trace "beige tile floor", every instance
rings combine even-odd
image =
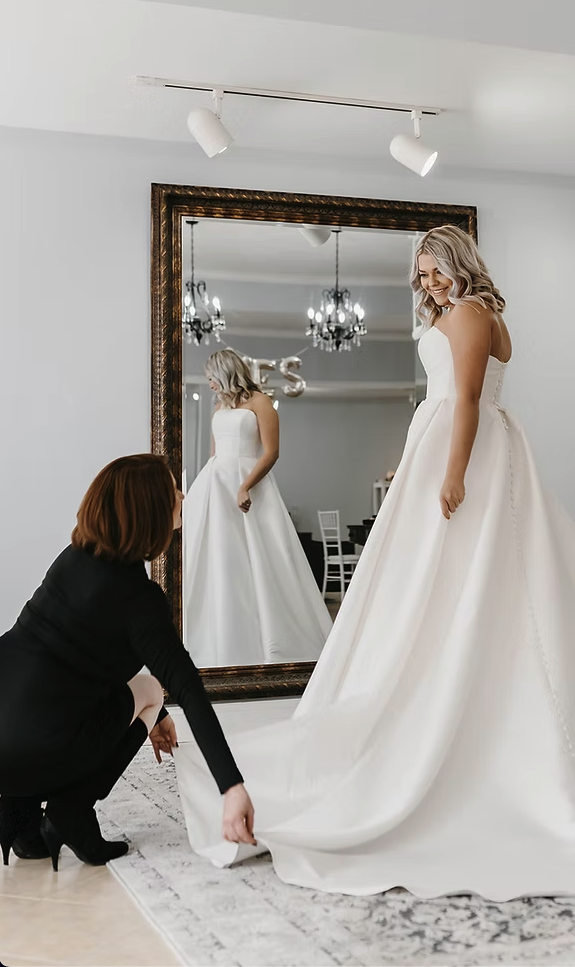
[[[18,860],[11,854],[9,868],[0,866],[0,963],[6,967],[114,967],[176,967],[180,962],[141,913],[127,892],[106,867],[90,867],[81,863],[67,850],[63,850],[58,874],[53,873],[49,860],[35,861]]]

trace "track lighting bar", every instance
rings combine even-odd
[[[257,88],[248,88],[212,83],[191,82],[165,78],[145,76],[138,76],[134,78],[136,86],[152,86],[176,89],[211,92],[215,90],[222,94],[230,94],[265,98],[354,107],[376,110],[412,114],[415,110],[421,115],[429,115],[436,116],[441,113],[441,108],[411,105],[364,99],[338,97],[329,95],[311,94],[300,92],[280,91]]]

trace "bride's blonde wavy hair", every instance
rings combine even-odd
[[[218,383],[219,389],[216,394],[218,400],[224,408],[234,408],[248,401],[254,392],[259,392],[261,387],[253,380],[249,367],[242,357],[234,349],[223,349],[211,355],[206,362],[205,371],[206,377]]]
[[[442,314],[442,308],[436,303],[431,294],[423,288],[419,274],[418,257],[424,253],[433,257],[440,272],[452,282],[448,297],[452,304],[478,305],[491,310],[500,317],[507,303],[495,285],[472,237],[456,226],[446,225],[431,230],[425,234],[416,247],[410,279],[410,283],[416,297],[415,312],[421,324],[418,335],[433,326]]]

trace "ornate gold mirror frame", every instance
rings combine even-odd
[[[152,348],[152,452],[166,455],[176,480],[182,477],[182,269],[181,224],[184,217],[216,218],[342,226],[421,232],[446,223],[455,224],[476,237],[477,212],[475,207],[321,195],[306,195],[219,188],[152,184],[151,286]],[[234,666],[202,670],[203,679],[213,701],[298,695],[302,693],[313,669],[314,661],[268,665]],[[168,551],[152,564],[152,576],[168,595],[176,626],[181,630],[182,590],[181,533],[177,531]]]

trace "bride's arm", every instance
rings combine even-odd
[[[261,393],[255,393],[252,399],[252,408],[256,415],[262,446],[262,454],[251,472],[243,482],[238,495],[238,504],[243,511],[249,509],[249,491],[269,473],[279,457],[279,420],[270,398],[266,395]]]
[[[444,329],[450,343],[453,358],[456,398],[449,456],[445,478],[440,495],[442,513],[448,519],[465,497],[464,481],[479,423],[479,405],[486,369],[491,347],[491,313],[479,307],[455,305],[444,324]]]

